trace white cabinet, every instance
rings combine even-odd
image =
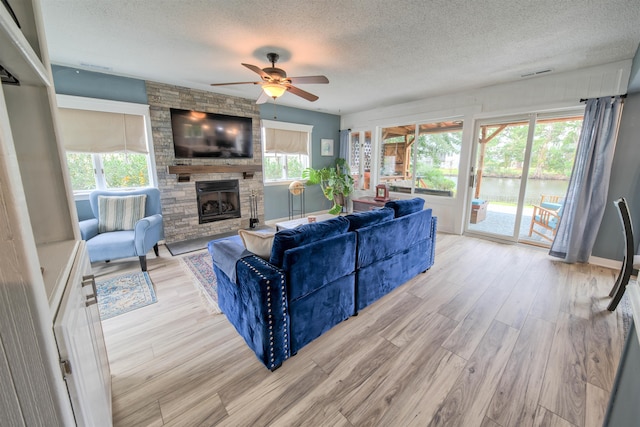
[[[75,416],[79,425],[92,426],[110,426],[112,421],[111,404],[111,378],[97,304],[95,279],[91,272],[91,268],[85,246],[85,242],[81,242],[77,257],[63,296],[54,324],[55,335]]]
[[[1,84],[0,89],[0,413],[0,425],[8,418],[9,425],[69,425],[85,425],[83,416],[74,416],[74,410],[79,411],[78,405],[72,406],[60,366],[60,357],[54,334],[54,320],[64,295],[72,294],[76,291],[67,289],[67,283],[77,284],[87,270],[86,255],[82,246],[63,153],[57,135],[55,96],[44,34],[39,0],[9,0],[21,27],[16,25],[4,2],[0,3],[0,65],[19,81],[19,85]],[[67,325],[74,334],[71,347],[78,345],[78,356],[83,364],[93,357],[96,368],[104,366],[104,342],[98,329],[99,323],[92,323],[91,310],[76,313],[76,318]],[[89,390],[98,390],[104,397],[106,384],[96,386],[90,382]],[[110,415],[110,395],[109,401],[97,404]],[[98,376],[108,382],[108,370],[98,370]]]

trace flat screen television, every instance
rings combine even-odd
[[[252,122],[251,118],[177,109],[170,109],[175,158],[253,158],[252,132]]]

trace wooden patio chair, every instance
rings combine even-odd
[[[541,200],[539,205],[533,205],[533,211],[529,233],[530,238],[535,232],[535,234],[551,242],[552,242],[555,237],[563,207],[562,196],[554,195],[542,195]],[[540,226],[543,230],[536,229],[535,226]],[[548,232],[552,235],[550,237]]]

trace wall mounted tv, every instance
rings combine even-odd
[[[176,109],[171,108],[170,112],[175,154],[175,158],[253,158],[252,132],[252,118]]]

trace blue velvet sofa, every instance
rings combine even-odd
[[[435,250],[435,240],[437,225],[437,218],[432,216],[432,209],[423,209],[424,199],[417,198],[408,200],[386,202],[385,208],[347,216],[353,226],[349,229],[357,233],[356,295],[356,311],[364,308],[420,273],[429,269],[434,264]]]
[[[89,198],[91,210],[93,217],[80,220],[79,225],[82,239],[87,241],[87,248],[91,262],[103,261],[138,256],[142,272],[147,270],[146,254],[152,249],[158,257],[158,242],[164,238],[163,220],[160,201],[160,191],[156,188],[143,188],[138,190],[122,191],[96,190],[91,192]],[[146,195],[144,210],[144,217],[137,221],[133,229],[103,232],[99,232],[99,196],[111,197]]]
[[[210,241],[208,246],[217,280],[219,307],[266,368],[274,370],[314,339],[416,275],[430,268],[434,261],[436,218],[431,216],[431,209],[423,210],[423,199],[388,202],[384,209],[349,215],[278,232],[275,236],[269,261],[246,251],[239,236]]]

